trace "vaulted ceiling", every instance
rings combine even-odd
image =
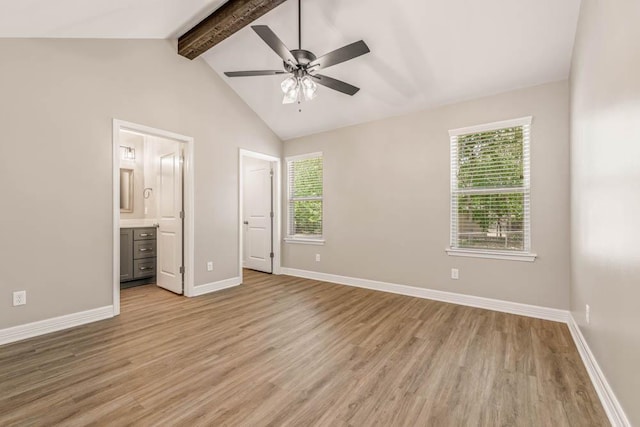
[[[87,38],[176,38],[227,1],[225,0],[0,0],[0,37]]]
[[[319,56],[344,45],[362,39],[370,46],[371,53],[324,70],[323,74],[346,81],[362,89],[352,97],[321,87],[315,100],[297,105],[283,105],[280,86],[283,76],[228,78],[222,72],[241,70],[282,69],[282,60],[247,26],[201,56],[281,138],[286,139],[518,88],[568,78],[580,0],[302,0],[302,47]],[[0,37],[167,38],[177,37],[222,4],[225,0],[99,0],[89,1],[65,0],[22,0],[0,3]],[[255,23],[268,25],[290,49],[297,48],[297,1],[290,0],[258,19]]]

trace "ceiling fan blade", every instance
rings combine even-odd
[[[356,87],[345,82],[322,75],[317,74],[311,76],[317,83],[332,89],[352,96],[357,93],[360,89]]]
[[[288,74],[287,72],[278,70],[257,70],[255,71],[243,71],[223,72],[228,77],[239,77],[258,76],[277,75],[284,74]]]
[[[309,63],[308,68],[316,67],[313,69],[317,70],[329,67],[349,60],[370,52],[369,48],[364,41],[361,40],[350,44],[326,54]]]
[[[288,62],[294,65],[298,64],[295,58],[291,53],[286,46],[268,26],[264,25],[256,25],[251,27],[272,50],[278,54],[285,62]]]

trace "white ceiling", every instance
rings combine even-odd
[[[581,0],[302,0],[302,47],[319,56],[349,43],[362,39],[370,46],[371,53],[324,70],[322,74],[343,80],[362,89],[355,96],[350,97],[321,86],[316,99],[302,104],[302,112],[294,105],[282,105],[279,85],[284,76],[232,78],[222,77],[281,138],[286,139],[495,93],[567,78]],[[282,69],[282,62],[248,26],[202,55],[220,75],[225,71],[271,69]],[[290,0],[259,19],[256,23],[268,25],[291,50],[297,47],[297,1]]]
[[[282,69],[281,61],[248,26],[203,55],[207,62],[281,138],[286,139],[495,93],[567,78],[580,4],[577,0],[303,0],[303,47],[319,56],[344,45],[362,39],[369,45],[372,53],[321,71],[326,75],[343,80],[361,88],[360,92],[350,97],[321,86],[315,100],[302,104],[302,112],[294,105],[282,105],[279,85],[284,76],[256,77],[229,79],[221,74],[225,71],[269,69]],[[0,0],[0,37],[149,38],[176,38],[226,1],[219,0]],[[256,23],[269,25],[291,50],[297,47],[297,1],[290,0],[259,19]]]
[[[227,0],[0,0],[0,37],[92,38],[176,38],[223,4]]]

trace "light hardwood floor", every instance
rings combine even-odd
[[[192,299],[176,296],[151,285],[122,291],[122,315],[112,319],[0,347],[0,425],[120,425],[339,426],[598,426],[609,425],[565,324],[285,276],[273,276],[245,270],[245,285]]]

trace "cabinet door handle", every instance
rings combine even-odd
[[[139,248],[139,251],[142,252],[150,251],[152,249],[150,248]]]
[[[140,267],[139,270],[143,271],[152,269],[152,267]]]
[[[153,236],[153,234],[147,233],[142,233],[141,232],[140,237],[146,237]]]

